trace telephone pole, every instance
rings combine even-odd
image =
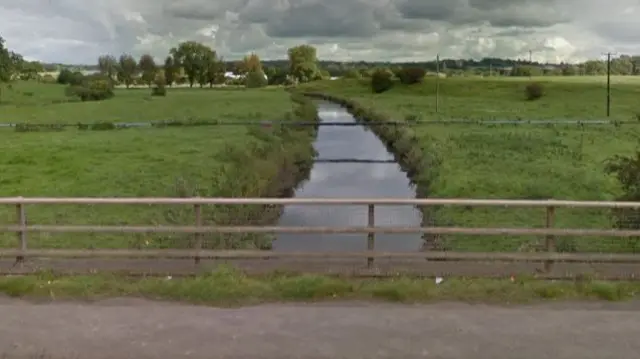
[[[532,79],[533,69],[532,52],[531,48],[529,51],[529,78]]]
[[[439,101],[440,81],[440,59],[439,52],[436,57],[436,87],[435,108],[435,112],[438,113],[439,111]]]
[[[605,54],[607,57],[607,76],[606,97],[606,117],[610,117],[611,105],[611,60],[612,54],[613,53],[609,52]]]

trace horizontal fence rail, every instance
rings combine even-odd
[[[313,258],[317,259],[332,258],[366,258],[367,269],[373,267],[376,259],[384,258],[432,260],[437,261],[507,261],[544,262],[544,271],[550,272],[556,262],[597,263],[623,263],[640,264],[640,255],[630,254],[601,254],[557,253],[555,249],[555,238],[564,236],[587,237],[640,237],[640,229],[610,229],[554,228],[556,209],[563,208],[640,209],[640,202],[544,200],[464,199],[435,198],[423,199],[379,198],[149,198],[63,198],[3,197],[0,201],[0,205],[14,205],[16,210],[16,223],[0,223],[0,232],[13,232],[17,234],[19,247],[15,249],[0,249],[0,257],[15,257],[18,263],[28,258],[192,258],[197,264],[203,259],[240,259]],[[509,228],[410,226],[375,226],[375,207],[388,205],[490,207],[507,208],[516,207],[545,209],[545,228]],[[228,225],[211,225],[203,222],[202,207],[206,205],[359,205],[368,207],[367,225],[363,226],[340,227],[318,226],[313,227]],[[41,225],[28,223],[26,207],[34,205],[71,205],[188,205],[193,207],[194,225],[176,226],[154,225]],[[400,253],[375,251],[375,235],[388,233],[487,236],[539,236],[544,238],[544,252],[532,253],[481,253],[432,251]],[[203,250],[202,245],[203,233],[279,233],[302,234],[367,234],[366,250],[360,252],[340,252],[322,253],[261,251],[255,250]],[[113,250],[29,249],[28,236],[29,232],[62,233],[182,233],[193,234],[195,240],[192,249],[131,249]]]
[[[555,120],[482,120],[448,119],[444,120],[385,121],[367,122],[366,126],[417,126],[440,125],[475,125],[482,126],[513,125],[546,126],[557,125],[596,126],[640,125],[640,121],[634,120],[619,121],[605,120],[565,120],[561,119]],[[318,122],[266,120],[262,121],[211,121],[205,120],[183,121],[167,121],[131,122],[107,122],[116,129],[137,128],[151,128],[212,126],[261,126],[265,127],[276,126],[351,127],[364,125],[359,122],[352,121],[332,122],[324,121]],[[95,126],[104,126],[104,123],[97,122],[95,123],[0,123],[0,128],[32,128],[55,129],[75,128],[82,129],[91,129]]]

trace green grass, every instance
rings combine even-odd
[[[172,120],[222,120],[226,121],[241,120],[263,120],[282,119],[289,102],[288,96],[282,89],[274,88],[256,90],[240,89],[168,89],[168,97],[151,97],[151,89],[116,89],[114,99],[102,102],[78,102],[64,95],[64,86],[53,84],[42,84],[34,82],[19,82],[12,85],[11,91],[4,89],[0,108],[2,115],[0,123],[42,123],[49,124],[60,123],[137,122]],[[241,100],[244,105],[238,105]]]
[[[602,88],[591,83],[573,84],[558,81],[545,83],[547,96],[538,101],[525,101],[523,89],[527,82],[451,79],[442,80],[441,112],[436,115],[434,109],[434,79],[428,79],[424,85],[398,86],[388,92],[374,96],[365,84],[352,80],[326,82],[308,85],[309,89],[348,98],[391,119],[405,120],[423,148],[442,161],[438,168],[421,168],[422,176],[418,178],[418,185],[426,186],[426,174],[437,173],[435,181],[429,184],[428,193],[433,197],[534,199],[614,200],[622,192],[615,178],[604,173],[604,162],[613,155],[632,155],[640,143],[640,123],[619,126],[538,125],[418,124],[415,120],[452,119],[466,118],[478,120],[505,119],[577,119],[602,118]],[[543,227],[545,223],[544,209],[516,209],[452,207],[441,209],[431,224],[486,227]],[[475,251],[531,251],[540,249],[541,238],[525,237],[449,237],[443,240],[442,246],[449,249]],[[559,250],[623,252],[640,250],[639,241],[620,238],[558,238]],[[608,210],[557,209],[556,226],[562,228],[611,228],[611,216]],[[640,96],[640,83],[636,85],[618,85],[614,87],[612,112],[616,119],[630,120],[640,107],[637,100]]]
[[[542,83],[545,88],[546,96],[537,101],[524,101],[524,88],[529,83],[529,79],[477,78],[449,78],[440,80],[439,110],[436,114],[436,79],[428,76],[423,85],[399,86],[388,92],[378,96],[371,94],[366,78],[362,81],[347,80],[324,81],[310,84],[304,88],[330,91],[357,100],[364,105],[380,105],[379,110],[395,118],[403,119],[407,116],[416,116],[418,120],[468,119],[473,120],[569,120],[605,119],[606,115],[606,90],[603,84],[595,80],[579,82],[561,81],[551,77],[542,77],[535,80]],[[640,81],[634,82],[615,83],[612,85],[611,120],[636,121],[640,112],[640,105],[637,100],[640,96]]]
[[[296,274],[273,274],[257,277],[250,277],[228,267],[222,267],[206,275],[187,278],[151,277],[135,279],[101,275],[65,277],[48,273],[26,276],[0,278],[0,292],[13,297],[46,298],[53,300],[78,299],[95,300],[110,297],[135,297],[222,306],[233,306],[275,302],[296,302],[350,300],[367,300],[409,303],[428,303],[442,301],[480,302],[502,304],[515,304],[554,300],[595,300],[618,301],[636,299],[640,290],[640,284],[633,282],[605,282],[586,279],[574,281],[544,281],[531,278],[515,278],[511,280],[448,278],[438,285],[434,280],[403,277],[380,279],[351,279],[316,275]]]
[[[266,129],[258,126],[185,126],[161,128],[138,128],[106,131],[16,132],[11,129],[0,129],[0,196],[89,197],[168,197],[203,196],[242,197],[278,196],[282,194],[283,186],[293,186],[298,174],[294,162],[311,160],[313,133],[308,129],[283,131],[279,128]],[[147,90],[117,90],[115,98],[101,102],[52,104],[54,90],[62,92],[59,86],[23,83],[14,85],[13,91],[27,87],[38,91],[27,98],[34,103],[0,105],[3,121],[59,122],[140,121],[163,119],[182,119],[186,116],[198,116],[204,119],[244,120],[283,119],[293,108],[289,94],[282,90],[169,90],[167,98],[147,98]],[[159,224],[187,225],[194,223],[193,209],[187,206],[70,206],[27,206],[27,217],[30,224],[154,225]],[[29,237],[31,247],[68,248],[179,247],[188,245],[187,236],[58,234],[34,234]],[[258,223],[266,217],[273,218],[277,211],[255,206],[214,207],[204,207],[205,223]],[[261,247],[267,245],[263,236],[245,236],[241,238],[251,240],[228,243],[230,236],[209,238],[207,244],[212,247]],[[15,223],[15,209],[5,206],[0,208],[0,223]],[[16,246],[15,235],[3,234],[0,238],[0,246]]]

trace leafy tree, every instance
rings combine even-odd
[[[114,79],[117,72],[118,62],[114,56],[108,55],[103,55],[98,58],[98,66],[100,73],[110,79]]]
[[[257,54],[253,53],[244,57],[240,64],[242,70],[241,71],[244,75],[252,72],[263,72],[263,69],[261,61]]]
[[[145,54],[141,56],[139,61],[138,66],[141,72],[141,77],[142,81],[150,87],[154,81],[156,77],[157,70],[157,66],[153,57],[149,54]]]
[[[163,70],[164,74],[165,84],[171,87],[174,82],[175,82],[177,73],[177,70],[175,62],[172,56],[167,56],[165,60]]]
[[[317,52],[315,47],[308,45],[301,45],[299,46],[293,47],[288,50],[289,68],[290,73],[298,82],[308,82],[316,78],[319,72],[317,62]]]
[[[122,54],[119,59],[118,64],[119,62],[118,71],[118,76],[119,80],[125,84],[126,88],[129,88],[133,83],[138,71],[138,66],[136,61],[134,57],[128,54]]]
[[[225,65],[223,61],[217,57],[215,51],[212,51],[209,56],[207,60],[206,69],[206,78],[209,85],[211,88],[215,84],[223,83],[225,78],[224,79],[225,69]]]
[[[192,41],[181,42],[177,47],[171,49],[170,53],[174,57],[175,63],[182,67],[188,80],[190,87],[192,87],[196,81],[204,77],[206,62],[202,59],[206,59],[212,51],[212,49],[200,43]]]

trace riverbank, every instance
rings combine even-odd
[[[374,95],[366,83],[354,80],[319,82],[307,85],[298,90],[322,95],[347,105],[362,118],[367,118],[371,128],[381,136],[392,137],[395,153],[409,163],[408,170],[417,186],[419,197],[461,198],[613,200],[621,195],[621,186],[613,177],[605,173],[605,161],[616,155],[630,155],[634,153],[640,133],[640,127],[632,124],[584,125],[559,122],[541,125],[527,124],[527,118],[502,124],[460,123],[455,109],[443,106],[440,115],[433,115],[433,102],[424,100],[430,90],[427,84],[410,86],[397,84],[391,91]],[[525,209],[442,207],[426,213],[426,224],[438,226],[477,227],[539,227],[545,225],[545,211],[538,209]],[[427,248],[463,251],[542,251],[543,238],[532,236],[441,236],[428,239]],[[556,241],[556,250],[564,252],[636,252],[640,242],[611,238],[558,237]],[[556,211],[555,228],[611,229],[612,215],[607,209],[564,209]],[[443,84],[449,92],[446,98],[457,101],[476,92],[465,95],[464,80],[453,80]],[[475,91],[485,85],[489,94],[496,85],[496,93],[517,89],[522,83],[469,82]],[[509,110],[507,102],[514,108],[521,106],[534,106],[521,99],[510,98],[494,110],[504,112]],[[548,106],[559,111],[561,104],[550,97],[539,103],[554,102]],[[400,125],[372,125],[377,122],[395,121]],[[557,91],[566,91],[565,85],[558,85]]]
[[[218,108],[212,117],[224,118],[226,109],[233,108],[237,111],[226,120],[254,120],[257,125],[202,126],[180,126],[161,128],[132,128],[124,130],[92,131],[42,131],[30,132],[0,131],[0,150],[7,154],[0,162],[2,173],[0,196],[74,197],[286,197],[291,195],[294,188],[308,176],[314,157],[312,145],[317,130],[312,126],[262,126],[252,111],[270,110],[269,118],[305,122],[317,121],[316,106],[306,98],[266,89],[260,102],[252,102],[263,90],[233,91],[234,97],[221,91],[222,100],[226,105]],[[194,211],[188,206],[147,206],[142,210],[137,206],[51,206],[27,206],[27,219],[31,224],[170,225],[187,225],[195,222]],[[189,246],[193,235],[107,234],[47,234],[31,233],[29,237],[29,248],[183,248]],[[202,208],[203,222],[210,225],[269,224],[276,222],[283,208],[276,206],[206,206]],[[204,248],[270,248],[272,237],[263,235],[205,235]],[[133,110],[146,107],[144,98],[131,97],[87,104],[92,107],[103,106],[102,114],[117,110],[124,102]],[[0,221],[14,223],[15,209],[3,206],[0,210]],[[3,247],[16,247],[15,235],[1,235]],[[217,90],[207,91],[210,102],[216,103]],[[206,98],[201,91],[193,93],[201,101]],[[85,108],[86,103],[63,104]],[[189,96],[189,91],[176,96]],[[32,121],[44,123],[45,118]]]

